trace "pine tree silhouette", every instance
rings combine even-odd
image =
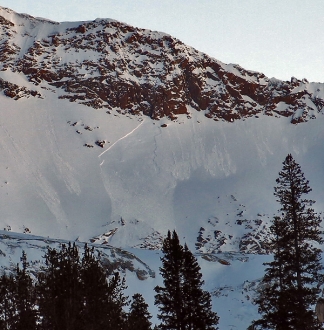
[[[45,266],[42,271],[38,275],[37,289],[38,289],[39,308],[42,319],[40,327],[47,330],[71,329],[75,329],[79,326],[80,322],[79,316],[82,310],[82,287],[80,281],[80,262],[79,251],[75,244],[71,245],[70,242],[68,245],[62,244],[60,251],[49,247],[45,255]]]
[[[202,279],[201,269],[197,261],[197,260],[185,244],[183,254],[183,283],[182,288],[184,300],[184,318],[186,326],[185,329],[192,330],[207,330],[218,329],[213,326],[218,325],[219,318],[216,313],[212,311],[211,300],[210,293],[202,289],[204,282]]]
[[[302,198],[310,192],[309,182],[305,179],[300,167],[289,153],[283,164],[283,169],[279,173],[279,177],[276,181],[277,185],[274,194],[281,206],[280,215],[275,217],[270,228],[273,235],[272,243],[274,254],[274,261],[265,264],[267,266],[257,301],[262,318],[254,323],[255,328],[283,330],[311,330],[322,329],[313,310],[313,306],[316,302],[320,291],[319,287],[324,281],[324,277],[322,273],[323,267],[320,262],[321,258],[319,244],[323,244],[320,227],[321,219],[311,207],[314,201]]]
[[[36,298],[34,285],[28,270],[28,265],[26,253],[23,250],[21,259],[22,267],[18,264],[10,275],[3,274],[0,279],[0,329],[32,330],[36,329],[37,317]]]
[[[165,255],[161,258],[162,264],[160,271],[163,278],[163,287],[159,286],[155,287],[156,294],[155,299],[155,303],[159,308],[158,318],[162,321],[158,328],[168,330],[210,330],[215,329],[219,319],[216,313],[212,312],[210,294],[202,289],[203,282],[200,268],[196,259],[190,251],[187,246],[183,247],[180,243],[177,233],[173,231],[172,236],[169,230],[168,234],[163,243],[162,251]]]
[[[151,324],[150,320],[152,317],[148,311],[148,305],[141,294],[138,293],[133,295],[129,313],[128,314],[127,321],[127,325],[126,329],[129,330],[134,330],[132,329],[141,330],[151,330]]]

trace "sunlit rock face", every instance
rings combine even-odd
[[[324,102],[320,95],[322,84],[312,84],[292,78],[290,82],[265,77],[262,73],[245,70],[238,65],[227,65],[200,52],[167,34],[137,28],[110,19],[99,19],[90,22],[58,23],[16,13],[3,7],[0,12],[1,35],[0,56],[0,70],[10,70],[25,74],[27,79],[37,85],[47,82],[54,88],[60,88],[66,92],[60,97],[96,108],[118,108],[121,113],[143,114],[157,120],[166,116],[174,120],[180,113],[189,115],[188,106],[204,112],[207,117],[216,120],[232,121],[248,117],[261,115],[290,117],[292,123],[304,122],[316,117],[316,113],[322,111]],[[17,94],[7,88],[5,94],[14,98]]]

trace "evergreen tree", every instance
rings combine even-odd
[[[75,244],[71,245],[69,242],[68,246],[62,244],[61,250],[57,251],[56,249],[48,248],[47,252],[44,257],[46,266],[38,276],[38,281],[37,285],[39,298],[39,309],[42,316],[42,322],[40,328],[48,330],[59,330],[64,329],[68,330],[77,329],[80,324],[80,316],[82,309],[82,289],[80,279],[80,262],[78,249]]]
[[[151,330],[151,324],[150,320],[152,317],[148,311],[148,306],[145,301],[142,295],[137,293],[138,294],[134,294],[132,298],[133,300],[131,304],[127,319],[127,325],[126,329],[129,330],[134,330],[132,329],[141,330]]]
[[[93,247],[90,249],[86,244],[85,246],[81,264],[81,271],[80,275],[82,284],[83,300],[83,308],[81,316],[82,322],[82,329],[97,330],[104,328],[109,330],[118,329],[122,329],[125,322],[126,314],[123,309],[128,304],[128,298],[124,296],[124,290],[126,289],[125,280],[120,278],[119,273],[114,273],[107,281],[107,275],[99,260],[99,257],[95,256]]]
[[[36,300],[33,282],[27,270],[28,265],[26,253],[23,250],[21,260],[22,264],[22,268],[20,268],[19,263],[10,276],[3,274],[0,279],[0,329],[28,330],[32,330],[36,329],[37,314],[36,311]]]
[[[273,242],[274,260],[267,264],[266,272],[261,283],[261,290],[256,302],[263,317],[254,323],[255,326],[262,329],[309,330],[322,329],[316,317],[312,307],[316,302],[320,291],[319,287],[324,281],[324,277],[321,272],[323,268],[320,262],[321,258],[321,251],[317,246],[323,243],[320,228],[321,219],[311,207],[314,201],[302,198],[310,192],[309,182],[305,179],[300,167],[289,153],[283,164],[283,169],[279,173],[279,177],[276,181],[275,194],[280,205],[280,216],[276,216],[270,229],[273,235]]]
[[[90,249],[86,244],[85,246],[81,264],[80,277],[82,288],[83,298],[83,308],[80,316],[82,320],[81,329],[93,330],[102,329],[105,325],[107,318],[106,316],[109,311],[107,311],[108,289],[108,285],[105,271],[100,263],[98,258],[94,255],[94,248]]]
[[[185,244],[183,255],[183,285],[182,289],[183,293],[185,330],[207,330],[218,329],[213,326],[218,324],[219,317],[212,310],[210,293],[202,289],[204,282],[202,279],[201,269],[197,261],[197,260]]]
[[[9,275],[3,274],[0,279],[0,330],[10,329],[14,324],[17,313],[16,312],[16,303],[15,298],[16,284],[13,275]]]
[[[21,259],[22,265],[21,269],[18,264],[17,266],[15,278],[15,294],[16,308],[17,316],[14,329],[19,330],[32,330],[36,329],[36,322],[37,318],[36,307],[36,298],[34,285],[32,280],[29,274],[27,269],[28,265],[26,253],[23,250]]]
[[[160,314],[158,314],[158,318],[162,321],[160,328],[164,330],[184,330],[184,324],[183,322],[184,318],[183,301],[182,286],[182,277],[183,255],[183,248],[180,244],[177,234],[174,230],[171,237],[171,231],[168,231],[167,237],[163,242],[162,251],[164,255],[161,259],[162,263],[162,267],[160,268],[160,272],[163,278],[164,287],[159,286],[155,287],[156,294],[155,299],[155,304],[160,306],[159,307]]]
[[[125,325],[126,319],[126,312],[122,309],[128,305],[128,297],[124,295],[124,291],[127,287],[125,282],[125,278],[121,279],[119,273],[117,272],[111,276],[108,282],[108,297],[107,304],[107,326],[106,324],[108,330],[123,329]]]
[[[23,330],[45,329],[50,330],[62,329],[67,330],[98,330],[104,328],[108,330],[125,329],[126,312],[122,309],[128,304],[128,297],[124,296],[125,284],[125,279],[121,279],[118,273],[113,274],[108,281],[106,272],[92,249],[85,245],[84,252],[81,260],[76,245],[62,244],[61,251],[48,247],[45,257],[45,265],[38,275],[36,287],[29,274],[27,258],[24,252],[21,259],[22,269],[18,264],[9,277],[5,274],[0,277],[0,329]]]
[[[83,255],[81,259],[80,258],[78,249],[75,244],[69,245],[62,244],[61,251],[49,247],[44,257],[45,259],[45,266],[38,276],[37,289],[41,319],[40,329],[53,330],[65,329],[70,330],[78,329],[95,330],[104,328],[108,330],[122,329],[125,322],[125,313],[123,309],[127,304],[127,297],[124,296],[125,280],[121,279],[118,273],[113,274],[108,281],[107,275],[98,258],[94,255],[94,250],[85,245]]]
[[[270,228],[270,231],[273,235],[272,245],[274,252],[273,261],[265,264],[267,265],[266,272],[262,280],[256,301],[259,306],[259,312],[266,315],[261,319],[257,321],[258,325],[265,329],[273,329],[280,330],[289,329],[289,310],[293,307],[288,304],[287,293],[285,290],[285,272],[284,265],[289,257],[289,250],[286,249],[285,240],[280,237],[287,230],[285,222],[280,221],[280,217],[274,217],[273,223]]]
[[[160,271],[163,278],[164,287],[157,286],[155,290],[157,293],[155,297],[155,304],[159,305],[159,309],[160,313],[157,317],[162,321],[159,328],[163,329],[188,330],[207,330],[218,329],[214,327],[218,324],[218,315],[211,310],[211,295],[206,291],[202,290],[203,281],[201,272],[197,261],[186,245],[183,247],[180,243],[177,235],[175,231],[171,234],[169,230],[167,237],[163,242],[162,251],[165,255],[161,258],[162,264]]]

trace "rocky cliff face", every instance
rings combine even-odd
[[[116,21],[98,19],[92,22],[72,23],[58,23],[18,14],[8,9],[0,7],[0,70],[18,72],[26,76],[29,81],[46,88],[60,89],[64,91],[60,97],[96,108],[118,108],[121,113],[143,114],[156,120],[167,115],[172,119],[181,114],[189,114],[190,107],[200,111],[204,111],[206,116],[215,120],[232,121],[248,117],[261,115],[290,117],[292,123],[307,121],[323,110],[324,100],[318,96],[324,85],[310,83],[293,78],[289,81],[281,81],[273,78],[269,79],[260,73],[245,70],[237,65],[226,65],[184,44],[180,41],[166,34],[136,28]],[[17,98],[17,88],[1,81],[0,88],[5,90],[7,96]],[[24,96],[37,96],[25,91]]]

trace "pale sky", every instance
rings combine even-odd
[[[56,21],[73,21],[92,20],[99,17],[115,19],[137,27],[165,32],[225,63],[236,63],[247,69],[262,72],[267,76],[285,80],[289,80],[293,76],[299,79],[306,78],[310,81],[324,82],[324,0],[57,0],[53,1],[45,0],[0,0],[0,6],[10,8],[20,13],[27,13],[33,16],[47,18]]]

